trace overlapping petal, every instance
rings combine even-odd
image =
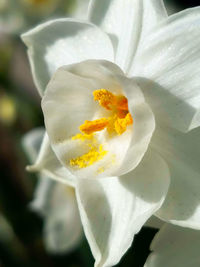
[[[200,15],[200,8],[194,8],[176,14],[171,16],[153,30],[151,34],[147,35],[144,39],[137,54],[136,60],[132,62],[132,68],[129,72],[133,75],[149,79],[143,84],[144,88],[144,93],[147,100],[152,106],[154,113],[159,119],[180,130],[186,132],[200,125],[200,89],[199,91],[200,78],[198,68],[200,61],[200,29],[199,25]]]
[[[44,217],[44,240],[47,250],[52,253],[61,253],[68,252],[78,245],[80,243],[82,235],[82,227],[74,191],[74,189],[64,185],[56,182],[43,175],[40,175],[40,180],[39,180],[34,194],[34,198],[30,205],[31,208],[36,211]]]
[[[166,18],[167,14],[163,4],[162,0],[125,0],[95,0],[91,2],[89,13],[89,20],[100,27],[106,32],[108,33],[112,40],[113,44],[115,48],[115,61],[126,73],[129,69],[131,63],[132,64],[133,60],[139,44],[142,39],[149,31],[153,27],[159,22]]]
[[[24,136],[22,140],[22,145],[27,154],[30,159],[30,160],[32,163],[36,161],[38,154],[40,150],[41,144],[45,133],[45,129],[42,127],[41,128],[37,128],[29,132],[25,135]]]
[[[161,229],[154,239],[151,245],[151,249],[153,252],[149,257],[144,267],[199,267],[200,265],[199,246],[200,248],[200,232],[193,230],[179,227],[167,224]]]
[[[46,86],[56,69],[62,66],[83,61],[89,59],[105,59],[113,61],[113,49],[112,44],[108,36],[96,26],[89,23],[78,21],[71,19],[56,19],[40,25],[21,36],[24,42],[28,47],[28,53],[32,71],[34,80],[40,94],[43,95]]]
[[[200,128],[195,129],[186,134],[182,133],[177,130],[170,128],[166,128],[157,128],[153,137],[151,144],[161,154],[168,164],[171,176],[171,182],[168,194],[163,205],[157,214],[162,219],[183,226],[200,229],[200,197],[199,193],[200,187],[200,166],[199,162],[200,156]]]
[[[49,211],[51,208],[51,202],[52,192],[55,186],[55,184],[56,182],[52,179],[46,177],[46,176],[39,174],[39,178],[40,178],[38,181],[36,189],[35,187],[34,196],[32,201],[30,204],[30,208],[35,211],[37,211],[40,215],[45,216],[47,216]]]
[[[115,177],[111,177],[99,179],[82,179],[78,180],[76,192],[81,217],[85,233],[96,261],[95,267],[106,267],[116,265],[123,255],[130,246],[133,240],[134,235],[139,231],[145,222],[161,205],[167,192],[169,184],[169,175],[168,168],[164,161],[156,154],[150,151],[145,154],[144,159],[135,170],[126,175],[119,178]]]
[[[149,106],[145,101],[145,99],[141,91],[139,86],[135,83],[134,79],[127,78],[120,76],[119,80],[122,87],[128,100],[129,110],[132,116],[133,120],[133,125],[132,138],[130,144],[123,162],[121,167],[118,172],[118,176],[119,175],[126,173],[132,170],[137,166],[147,150],[155,128],[155,122],[154,115],[151,110]]]
[[[41,174],[39,172],[40,179],[38,182],[34,195],[34,198],[30,205],[31,208],[36,211],[43,216],[45,220],[44,227],[44,239],[46,246],[47,250],[53,253],[61,253],[69,251],[79,244],[82,236],[82,229],[77,203],[75,196],[74,189],[70,187],[60,183],[55,182],[51,179],[47,175],[51,170],[44,171],[46,165],[43,165]],[[37,153],[39,152],[41,144],[44,134],[44,129],[40,128],[32,131],[25,136],[23,140],[23,145],[29,157],[32,162],[36,160]],[[50,156],[46,153],[50,150],[48,150],[43,153],[43,159]],[[50,165],[54,162],[49,163]]]
[[[50,202],[49,203],[49,209],[45,219],[44,232],[44,239],[46,246],[47,250],[53,253],[61,253],[68,252],[73,249],[80,243],[82,235],[82,227],[79,213],[75,196],[74,189],[64,185],[55,182],[54,188],[50,188],[51,192],[51,196],[49,198]]]
[[[34,172],[40,172],[44,174],[46,176],[50,177],[55,180],[69,185],[74,186],[75,180],[75,178],[64,168],[56,157],[51,147],[48,136],[45,132],[45,130],[40,128],[41,129],[36,129],[30,132],[24,136],[23,140],[22,140],[25,151],[26,151],[30,158],[31,162],[35,162],[34,164],[27,167],[27,170]]]

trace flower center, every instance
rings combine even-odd
[[[76,158],[70,159],[70,165],[80,168],[84,168],[89,166],[96,162],[101,160],[109,152],[103,149],[103,144],[99,144],[95,135],[97,131],[98,132],[105,130],[111,138],[114,135],[120,135],[124,133],[129,125],[133,124],[133,120],[131,115],[128,109],[128,101],[126,97],[122,95],[114,95],[109,91],[105,89],[98,89],[93,92],[94,101],[98,101],[99,105],[104,108],[110,112],[110,116],[97,119],[91,121],[87,120],[78,128],[82,132],[72,137],[72,140],[79,140],[85,144],[88,148],[88,152]],[[101,173],[103,170],[101,167]]]

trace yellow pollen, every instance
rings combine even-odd
[[[86,120],[83,124],[79,127],[80,131],[88,135],[89,135],[97,131],[100,131],[104,129],[108,124],[108,122],[109,120],[105,118],[100,118],[102,119],[99,119],[91,121]]]
[[[76,135],[72,137],[72,140],[79,140],[83,141],[88,140],[94,140],[94,135],[92,134],[84,134],[78,133],[80,134],[76,134]]]
[[[101,167],[99,169],[98,167],[97,173],[100,174],[104,172],[105,170],[105,168]]]
[[[84,168],[87,167],[100,160],[107,154],[107,151],[103,149],[103,145],[102,144],[97,147],[95,145],[91,145],[89,152],[85,154],[74,159],[71,159],[70,161],[70,165],[72,166],[76,166],[80,168]]]
[[[122,95],[115,95],[105,89],[100,89],[93,92],[94,100],[99,102],[99,105],[110,111],[110,117],[97,119],[92,121],[86,120],[79,128],[82,133],[77,134],[71,138],[74,140],[81,140],[89,148],[88,152],[78,157],[74,158],[70,160],[70,165],[76,167],[81,168],[85,168],[93,164],[98,161],[102,160],[104,156],[109,152],[104,150],[102,144],[98,144],[98,140],[94,137],[94,133],[106,129],[109,134],[116,134],[120,135],[124,133],[129,125],[133,124],[133,120],[131,115],[128,109],[128,101],[126,97]],[[101,166],[97,171],[99,173],[104,172],[105,166]],[[113,158],[113,164],[115,161]]]

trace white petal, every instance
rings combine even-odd
[[[51,208],[48,213],[48,216],[46,217],[44,233],[45,243],[48,251],[52,253],[63,253],[67,251],[70,251],[76,247],[80,243],[82,235],[82,227],[79,214],[75,194],[72,188],[63,185],[58,183],[56,183],[51,195]]]
[[[91,24],[70,19],[56,19],[58,20],[53,20],[38,26],[32,30],[22,35],[22,39],[28,47],[28,53],[33,75],[37,87],[41,95],[43,95],[44,90],[52,75],[59,67],[89,59],[106,59],[112,61],[113,59],[113,50],[111,42],[107,35],[95,26]]]
[[[35,165],[36,171],[41,171],[40,178],[36,190],[34,194],[34,198],[30,205],[32,209],[38,212],[45,217],[45,222],[44,237],[47,249],[53,253],[62,253],[71,250],[78,245],[82,236],[82,228],[76,201],[74,190],[70,187],[57,183],[49,178],[49,176],[57,180],[62,180],[62,182],[71,184],[71,180],[66,182],[66,177],[60,178],[59,176],[61,172],[61,164],[58,165],[58,161],[50,148],[47,135],[45,135],[41,150]],[[32,131],[23,137],[23,145],[27,153],[30,157],[32,162],[34,161],[38,153],[45,131],[41,128]],[[63,174],[65,170],[67,175],[67,171],[64,167]]]
[[[144,97],[139,87],[133,79],[126,78],[121,76],[119,77],[120,83],[124,91],[128,101],[129,110],[132,116],[133,120],[133,127],[131,141],[125,157],[124,158],[122,165],[118,171],[119,172],[118,176],[128,172],[132,170],[137,166],[147,150],[150,141],[155,128],[155,122],[153,113],[148,105],[145,101]]]
[[[194,128],[200,125],[200,89],[199,91],[200,78],[198,70],[200,63],[200,29],[199,25],[200,15],[200,8],[194,8],[171,16],[162,23],[149,35],[145,38],[136,59],[133,63],[132,75],[142,77],[148,78],[144,87],[144,93],[147,100],[152,106],[155,114],[162,120],[174,127],[185,132]]]
[[[23,140],[23,142],[25,149],[30,156],[31,158],[31,162],[35,162],[33,165],[27,166],[27,170],[33,172],[40,172],[46,176],[61,182],[69,185],[74,186],[74,181],[75,179],[69,172],[65,167],[63,167],[56,157],[50,145],[48,136],[47,135],[44,130],[38,129],[40,130],[34,130],[27,134]],[[37,159],[36,157],[37,154]]]
[[[147,149],[155,126],[154,117],[143,96],[139,88],[132,79],[125,78],[121,70],[114,64],[110,62],[93,60],[60,68],[55,74],[48,85],[42,101],[42,106],[44,114],[46,128],[53,148],[57,156],[65,167],[67,167],[73,175],[84,178],[121,175],[135,168],[139,163]],[[84,143],[79,140],[72,140],[72,137],[79,133],[79,127],[86,120],[92,120],[106,116],[102,112],[103,108],[98,105],[94,100],[93,91],[101,88],[105,88],[114,93],[119,94],[125,94],[130,101],[129,105],[129,109],[133,117],[134,125],[129,127],[125,133],[111,137],[104,134],[99,134],[98,140],[105,148],[108,153],[102,160],[85,168],[78,169],[70,166],[70,160],[86,153],[88,149]],[[99,172],[98,169],[103,169],[103,172]],[[112,116],[107,114],[107,117]]]
[[[39,179],[35,190],[33,199],[29,205],[32,210],[36,211],[43,216],[46,216],[51,208],[51,202],[52,192],[56,184],[56,182],[51,179],[48,178],[50,177],[46,177],[43,175],[39,175],[40,177],[40,179]]]
[[[39,152],[40,148],[43,138],[43,137],[45,133],[45,129],[41,127],[42,128],[38,128],[34,129],[23,136],[22,140],[22,144],[25,151],[30,159],[31,163],[33,163],[36,159]]]
[[[162,0],[125,0],[93,0],[91,4],[89,12],[89,17],[90,21],[99,26],[106,32],[109,33],[116,51],[116,58],[115,62],[126,72],[129,68],[132,62],[137,49],[139,43],[142,38],[146,35],[148,31],[160,21],[164,19],[167,15],[166,11],[163,4]]]
[[[200,128],[195,129],[186,134],[180,132],[171,128],[158,128],[157,128],[151,142],[153,146],[162,156],[167,162],[170,170],[171,178],[171,182],[168,194],[164,203],[160,210],[157,212],[157,216],[162,219],[182,226],[195,228],[200,230],[200,166],[199,162],[200,156]]]
[[[146,153],[144,158],[138,167],[127,175],[119,178],[115,177],[111,177],[94,180],[95,179],[82,179],[78,180],[76,191],[81,218],[85,233],[91,248],[94,257],[96,261],[95,267],[105,267],[112,266],[118,263],[121,258],[130,246],[133,240],[134,235],[139,231],[145,222],[161,205],[167,192],[169,183],[169,177],[168,168],[164,161],[157,155],[151,151]]]
[[[190,229],[177,227],[169,224],[164,226],[159,232],[154,239],[151,245],[151,249],[153,252],[149,257],[144,267],[200,267],[200,257],[199,253],[200,241],[200,232]]]

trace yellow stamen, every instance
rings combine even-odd
[[[99,145],[99,147],[92,145],[88,153],[85,154],[74,159],[71,159],[70,161],[70,165],[72,166],[76,166],[80,168],[84,168],[87,167],[100,160],[107,154],[107,151],[103,149],[103,145]]]
[[[98,89],[100,90],[95,90],[93,93],[94,99],[95,101],[99,101],[99,105],[100,105],[105,108],[109,110],[111,110],[112,106],[115,100],[115,96],[112,93],[105,89]]]
[[[133,120],[130,113],[128,113],[125,118],[118,118],[115,120],[114,127],[117,134],[120,135],[126,131],[128,125],[131,125],[133,122]]]
[[[126,97],[124,96],[116,96],[116,107],[119,111],[120,110],[128,111],[128,101]]]
[[[100,118],[102,119],[99,119],[91,121],[86,120],[83,124],[79,127],[80,131],[88,135],[89,135],[97,131],[100,131],[104,129],[108,124],[108,119],[104,118]]]
[[[84,141],[85,145],[89,147],[89,151],[86,153],[76,158],[70,160],[70,165],[75,166],[79,168],[85,168],[102,159],[109,151],[104,150],[102,144],[99,145],[97,140],[94,136],[94,133],[106,129],[109,134],[115,134],[122,135],[126,130],[128,125],[132,125],[133,121],[132,117],[128,109],[128,102],[126,97],[122,95],[115,95],[105,89],[100,89],[93,92],[94,100],[99,102],[99,105],[110,111],[110,117],[97,119],[92,121],[86,120],[79,128],[82,133],[80,133],[72,137],[72,140],[79,140]],[[100,173],[104,171],[105,166],[99,168],[97,172]]]
[[[115,109],[119,110],[123,110],[128,111],[128,102],[126,97],[122,95],[117,96],[108,91],[109,90],[103,89],[98,89],[93,92],[94,99],[95,101],[99,101],[99,104],[103,107],[109,110]]]

